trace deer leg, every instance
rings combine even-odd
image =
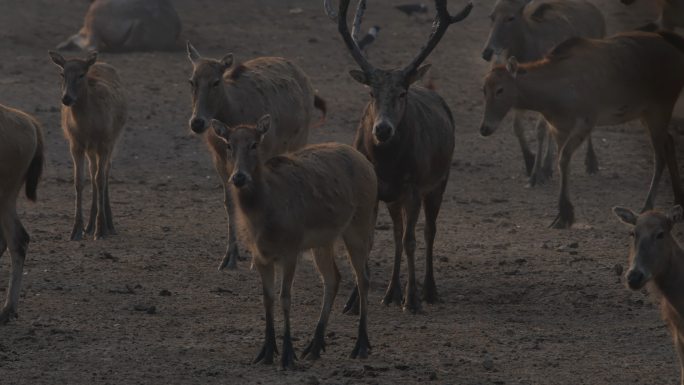
[[[96,240],[105,238],[108,234],[107,229],[107,222],[104,199],[105,199],[106,175],[106,163],[108,160],[108,155],[104,153],[97,153],[97,162],[95,182],[97,194],[96,216],[94,238]]]
[[[404,223],[402,215],[402,207],[401,202],[386,203],[393,223],[393,232],[395,247],[395,254],[391,279],[382,302],[385,306],[394,303],[398,305],[402,304],[403,300],[402,290],[400,280],[401,259],[403,252],[403,246],[402,239],[404,231]]]
[[[684,336],[678,330],[673,330],[674,337],[675,349],[677,352],[678,358],[680,365],[680,379],[681,385],[684,385]]]
[[[283,259],[282,268],[282,277],[280,298],[284,321],[283,350],[281,358],[281,367],[284,369],[293,369],[296,358],[292,344],[290,319],[291,297],[291,293],[294,277],[297,258],[297,254]]]
[[[109,193],[109,184],[111,165],[111,158],[112,154],[110,151],[107,161],[105,165],[106,166],[105,179],[104,197],[105,213],[107,221],[107,225],[108,233],[112,235],[116,235],[117,233],[114,226],[110,200]]]
[[[325,350],[325,331],[333,304],[338,290],[340,278],[340,274],[335,262],[334,249],[332,244],[330,246],[313,250],[314,261],[322,278],[324,286],[324,292],[323,303],[319,319],[312,340],[302,353],[302,358],[313,360],[320,358],[320,352]]]
[[[232,270],[237,268],[237,262],[240,257],[239,249],[235,229],[236,228],[234,210],[234,203],[231,195],[229,181],[229,176],[225,169],[225,165],[217,164],[216,167],[223,182],[224,190],[224,206],[226,211],[228,223],[228,243],[225,254],[218,268],[220,270],[227,268]]]
[[[406,224],[403,236],[403,243],[407,256],[408,278],[404,299],[404,310],[407,310],[414,314],[420,310],[420,301],[416,292],[415,263],[415,251],[416,247],[415,228],[419,215],[421,207],[421,202],[418,191],[414,190],[409,192],[403,208],[404,212],[404,219]]]
[[[82,197],[84,178],[83,165],[84,167],[84,152],[82,148],[76,147],[73,143],[70,147],[74,170],[74,184],[76,197],[75,200],[75,210],[73,228],[70,237],[71,241],[80,241],[83,236],[83,226],[82,203]]]
[[[666,162],[673,164],[673,168],[676,172],[676,159],[669,159],[668,148],[668,137],[667,126],[669,122],[669,115],[665,116],[664,114],[654,113],[650,113],[643,118],[643,122],[648,128],[651,138],[651,142],[654,153],[654,170],[648,194],[642,210],[644,212],[653,209],[657,190]],[[679,198],[675,192],[675,199]],[[673,190],[675,181],[673,179]],[[671,174],[674,171],[670,170]]]
[[[423,300],[428,303],[432,304],[438,301],[438,297],[437,290],[434,278],[433,265],[433,246],[437,228],[436,223],[437,218],[441,205],[444,192],[447,184],[448,174],[444,181],[439,187],[428,194],[424,197],[423,202],[425,217],[425,221],[424,236],[426,248],[426,254],[425,277],[423,285]]]
[[[585,160],[586,174],[593,175],[599,172],[599,167],[597,157],[594,149],[592,140],[591,135],[587,135],[587,151]]]
[[[352,358],[367,358],[371,348],[368,336],[367,327],[368,301],[368,294],[370,282],[368,267],[368,258],[373,238],[369,238],[367,226],[363,226],[357,227],[352,225],[343,235],[343,239],[348,252],[349,259],[355,274],[357,285],[359,292],[359,321],[357,341],[350,356]]]
[[[535,156],[529,149],[527,141],[525,137],[525,132],[523,124],[523,115],[520,110],[515,110],[513,120],[514,132],[519,142],[523,156],[527,175],[530,176],[534,166],[535,160]]]
[[[13,317],[17,318],[17,309],[26,254],[30,237],[22,225],[17,216],[15,207],[12,207],[8,214],[1,218],[0,228],[3,230],[3,236],[7,243],[11,259],[11,274],[5,303],[0,312],[0,324],[7,323]]]
[[[259,353],[253,362],[254,363],[273,364],[273,360],[274,354],[277,354],[277,347],[275,338],[274,319],[274,313],[273,309],[274,301],[274,269],[273,264],[264,265],[257,263],[256,266],[261,276],[263,291],[263,303],[265,310],[265,322],[266,322],[264,343]]]
[[[90,154],[88,157],[90,179],[91,181],[91,186],[92,198],[88,224],[85,229],[85,235],[92,235],[94,231],[97,211],[97,199],[96,175],[96,157],[94,154],[91,158]]]
[[[681,181],[677,162],[675,146],[675,140],[672,134],[668,133],[667,138],[665,144],[665,149],[666,157],[668,168],[670,175],[675,202],[680,205],[684,204],[684,193],[682,192]]]
[[[545,119],[543,123],[546,130],[546,142],[544,159],[543,163],[542,172],[545,180],[550,180],[553,174],[555,160],[554,151],[555,144],[553,143],[553,139],[551,133],[552,128]]]
[[[538,184],[543,184],[550,175],[548,175],[544,172],[542,164],[545,160],[544,155],[544,146],[546,143],[548,135],[548,128],[545,119],[540,115],[538,119],[536,127],[537,137],[537,152],[535,158],[534,166],[530,175],[528,183],[528,187],[532,187]]]
[[[569,181],[569,172],[568,167],[572,156],[575,151],[581,144],[584,139],[591,131],[592,125],[582,119],[578,119],[562,146],[559,141],[560,155],[558,160],[561,180],[559,199],[559,214],[551,225],[552,228],[561,229],[565,229],[570,228],[574,221],[574,209],[569,197],[569,190],[568,185]],[[561,134],[558,138],[562,138]]]

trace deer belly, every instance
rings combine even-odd
[[[603,110],[598,116],[596,125],[601,126],[615,125],[625,123],[640,118],[644,111],[644,107],[637,103],[624,103],[611,106]]]

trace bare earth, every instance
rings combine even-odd
[[[260,280],[245,260],[237,271],[217,272],[226,241],[222,191],[202,140],[188,133],[190,64],[183,51],[159,53],[102,54],[100,58],[118,67],[128,91],[131,113],[113,164],[112,203],[119,235],[103,241],[68,242],[73,204],[71,162],[59,124],[59,78],[45,51],[78,30],[88,2],[60,0],[0,1],[0,102],[35,114],[45,126],[49,162],[35,206],[21,199],[21,215],[32,237],[18,319],[0,328],[0,384],[205,384],[252,383],[409,384],[675,384],[679,375],[670,336],[648,294],[628,291],[615,271],[615,264],[627,265],[627,231],[609,211],[616,203],[639,209],[651,176],[651,149],[639,124],[598,129],[593,135],[602,170],[596,177],[584,174],[583,148],[575,155],[571,186],[578,222],[569,232],[547,229],[556,213],[557,175],[551,184],[528,190],[519,148],[508,124],[489,139],[478,137],[482,108],[481,79],[489,67],[479,57],[488,29],[487,15],[494,1],[478,1],[469,19],[451,27],[430,59],[437,88],[453,109],[457,130],[457,144],[449,186],[438,223],[436,277],[442,302],[415,316],[379,304],[390,275],[393,246],[389,217],[382,208],[371,262],[372,279],[369,333],[373,349],[370,359],[359,361],[348,359],[356,334],[356,319],[340,312],[353,283],[348,264],[342,260],[343,282],[330,323],[327,350],[318,362],[299,361],[297,370],[285,373],[275,367],[250,365],[262,341],[263,327]],[[312,133],[311,141],[351,141],[368,92],[346,73],[354,67],[332,23],[324,16],[320,0],[175,0],[184,25],[182,40],[190,39],[204,55],[218,57],[232,51],[238,61],[264,55],[284,56],[299,63],[330,107],[328,123]],[[430,27],[429,16],[408,17],[390,8],[400,2],[371,0],[364,27],[379,24],[383,29],[369,56],[375,64],[386,67],[404,65],[425,41]],[[322,285],[307,253],[298,267],[293,303],[295,348],[299,354],[312,334],[321,304]],[[628,9],[616,0],[601,0],[611,33],[646,23],[652,14],[644,3]],[[673,204],[669,180],[664,178],[658,202],[662,208]],[[1,259],[0,288],[6,288],[9,257]],[[419,228],[419,256],[423,256],[422,224]],[[453,14],[465,3],[451,0]],[[418,259],[418,272],[422,278],[423,259]]]

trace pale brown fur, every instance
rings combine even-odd
[[[280,296],[285,326],[281,365],[285,367],[292,367],[294,356],[290,333],[290,295],[298,256],[303,250],[313,249],[314,259],[325,286],[323,306],[313,339],[303,354],[310,359],[317,359],[324,346],[325,329],[338,287],[340,277],[334,258],[334,243],[339,237],[344,241],[359,289],[360,307],[359,333],[352,357],[366,358],[370,348],[367,332],[367,297],[369,286],[369,275],[366,267],[372,244],[376,215],[377,181],[373,167],[363,155],[347,145],[332,143],[312,145],[288,154],[280,155],[264,161],[259,150],[262,137],[269,131],[270,117],[266,115],[253,126],[242,125],[229,127],[215,119],[212,124],[217,134],[231,147],[229,163],[234,165],[230,179],[236,219],[242,244],[250,250],[254,263],[262,278],[266,323],[265,343],[255,362],[272,363],[275,350],[275,334],[273,320],[274,284],[274,267],[278,267],[282,274],[282,284]]]
[[[512,59],[507,67],[500,66],[493,69],[485,80],[485,111],[480,131],[482,135],[491,135],[512,107],[540,112],[550,124],[553,135],[559,149],[558,163],[561,177],[561,188],[559,200],[559,214],[552,226],[558,228],[569,228],[574,220],[574,210],[569,198],[568,185],[568,167],[572,154],[596,125],[613,125],[640,119],[648,129],[654,151],[655,168],[648,195],[644,204],[644,210],[653,208],[657,186],[666,164],[669,169],[676,202],[680,204],[684,200],[674,148],[675,144],[668,129],[673,107],[684,84],[684,40],[673,34],[662,32],[658,34],[642,32],[628,32],[605,39],[571,39],[555,48],[546,59],[536,62],[519,65]]]
[[[93,52],[84,60],[75,58],[67,60],[55,52],[49,52],[54,63],[62,69],[63,82],[62,87],[62,127],[69,144],[74,167],[74,183],[76,196],[74,222],[70,240],[81,240],[83,236],[82,199],[84,180],[84,158],[88,157],[92,190],[93,194],[89,222],[85,230],[86,234],[94,233],[95,240],[116,233],[114,228],[109,195],[109,177],[113,152],[127,117],[127,105],[123,86],[114,67],[102,62],[96,62],[97,53]]]
[[[170,0],[96,0],[91,3],[86,14],[83,26],[79,32],[57,46],[58,50],[140,51],[159,50],[166,50],[178,48],[177,39],[181,30],[181,22]]]
[[[483,58],[488,61],[494,56],[495,62],[504,61],[513,56],[520,62],[529,62],[541,59],[554,46],[572,37],[601,38],[605,36],[605,21],[599,9],[589,2],[582,0],[546,0],[540,1],[518,0],[498,0],[490,15],[492,26],[482,54]],[[537,155],[531,152],[525,137],[523,124],[524,112],[515,109],[513,119],[514,131],[521,147],[529,180],[529,185],[533,186],[538,183],[544,183],[551,175],[552,146],[547,143],[545,156],[543,155],[545,142],[548,142],[548,126],[540,115],[537,124]],[[587,153],[585,162],[587,173],[592,174],[598,172],[598,164],[591,140],[591,136],[587,137]]]
[[[0,257],[8,248],[11,259],[11,275],[4,305],[0,311],[0,324],[8,321],[12,316],[16,316],[24,263],[28,245],[30,239],[17,214],[16,201],[22,187],[26,184],[26,195],[31,200],[35,200],[38,181],[42,173],[44,159],[43,134],[39,123],[31,116],[18,110],[0,105]]]
[[[671,331],[680,363],[681,385],[684,385],[684,251],[672,235],[671,231],[674,225],[684,220],[684,211],[679,204],[666,213],[651,211],[638,215],[626,208],[616,207],[613,210],[620,220],[632,227],[629,258],[630,266],[626,277],[629,287],[634,290],[639,290],[650,282],[660,296],[662,314]]]
[[[235,268],[240,254],[236,240],[228,182],[228,178],[232,169],[224,142],[219,139],[212,130],[207,130],[211,119],[216,119],[232,126],[240,124],[253,124],[266,113],[272,114],[273,128],[265,137],[259,151],[264,159],[301,148],[307,143],[309,130],[312,124],[315,101],[322,101],[315,94],[308,77],[293,63],[285,59],[276,57],[260,57],[241,64],[234,64],[232,53],[219,60],[203,58],[192,45],[187,43],[188,56],[193,65],[193,70],[190,81],[191,85],[193,111],[189,124],[191,129],[198,134],[206,132],[205,138],[213,159],[214,166],[224,185],[224,202],[228,218],[228,245],[219,269],[226,267]]]

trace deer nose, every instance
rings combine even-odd
[[[246,174],[242,172],[237,172],[231,177],[232,183],[233,183],[235,187],[241,188],[242,187],[246,184],[248,179]]]
[[[67,106],[71,106],[75,101],[75,99],[69,95],[67,94],[65,94],[62,99],[62,101],[63,105]]]
[[[380,122],[374,126],[373,130],[373,134],[380,143],[388,141],[393,135],[393,129],[392,125],[386,122]]]
[[[634,290],[640,289],[643,285],[644,278],[644,274],[640,271],[634,270],[630,270],[627,275],[627,281],[630,288]]]
[[[493,55],[493,49],[489,47],[488,47],[484,49],[482,53],[482,57],[485,61],[489,62],[491,59]]]
[[[190,123],[191,128],[193,132],[197,133],[201,133],[205,131],[206,125],[206,123],[204,119],[200,118],[193,118]]]

